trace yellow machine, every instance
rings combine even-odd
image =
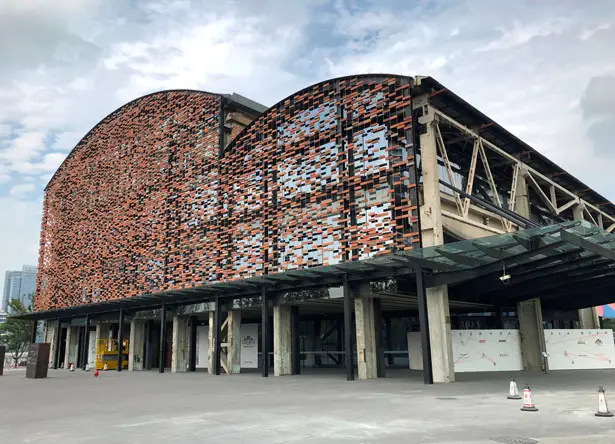
[[[115,339],[97,339],[96,344],[95,368],[98,370],[104,370],[106,365],[108,370],[116,369],[118,364],[118,341]],[[129,341],[124,339],[122,346],[122,369],[127,369],[128,363]]]

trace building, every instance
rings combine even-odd
[[[7,271],[5,275],[5,281],[4,290],[1,308],[9,312],[9,301],[16,299],[20,300],[24,305],[26,307],[31,306],[32,302],[31,298],[36,289],[36,283],[37,267],[35,266],[24,265],[21,271]]]
[[[54,175],[46,188],[34,313],[22,318],[45,320],[45,340],[52,344],[52,366],[90,363],[116,347],[119,370],[126,359],[130,370],[156,369],[180,372],[205,367],[214,374],[258,367],[264,376],[297,373],[305,366],[344,368],[348,379],[384,377],[387,367],[402,363],[423,371],[425,382],[453,382],[460,367],[453,361],[454,343],[468,330],[489,339],[495,328],[511,336],[494,344],[513,343],[517,362],[501,368],[495,360],[481,359],[492,368],[539,370],[555,362],[544,358],[553,343],[546,327],[597,329],[599,325],[594,306],[613,302],[615,242],[615,205],[511,134],[433,78],[386,75],[359,75],[323,81],[297,92],[267,109],[241,96],[182,90],[158,92],[136,99],[110,114],[85,135]]]
[[[20,298],[21,280],[22,276],[21,271],[7,271],[5,275],[5,282],[4,287],[2,309],[8,312],[9,311],[9,301]]]

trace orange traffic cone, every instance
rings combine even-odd
[[[69,363],[69,371],[73,372],[75,371],[73,363]]]
[[[526,384],[524,389],[523,402],[523,407],[522,405],[521,411],[530,411],[534,412],[538,410],[532,401],[532,395],[531,390],[528,384]]]
[[[509,388],[509,394],[507,398],[508,399],[512,399],[517,400],[522,398],[519,394],[516,382],[514,378],[511,378]]]
[[[97,378],[99,376],[99,372],[97,368],[94,373],[94,376]]]
[[[594,416],[603,417],[613,417],[615,413],[609,411],[606,399],[604,387],[599,386],[598,395],[598,412]]]

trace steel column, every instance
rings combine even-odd
[[[300,346],[299,323],[299,306],[292,306],[291,309],[291,374],[300,374]]]
[[[352,308],[354,304],[354,298],[348,283],[348,276],[344,274],[343,279],[344,315],[344,342],[346,377],[348,381],[354,380],[353,338],[355,332],[352,315]]]
[[[190,331],[189,354],[189,371],[192,372],[196,371],[196,359],[197,337],[197,326],[198,320],[196,316],[192,316],[190,320]]]
[[[59,317],[57,320],[57,327],[56,334],[54,338],[55,345],[54,350],[53,365],[53,369],[57,369],[59,365],[60,353],[60,346],[61,334],[62,330],[61,325],[62,321]]]
[[[122,347],[124,336],[123,337],[124,314],[124,310],[120,307],[119,316],[119,322],[117,338],[118,346],[118,358],[116,371],[121,372],[122,370],[123,360]]]
[[[90,320],[90,316],[86,314],[85,321],[85,327],[83,343],[83,355],[82,366],[83,370],[86,370],[88,364],[89,358],[89,338]]]
[[[267,292],[265,287],[262,287],[261,297],[262,307],[261,341],[262,363],[262,377],[268,377],[268,351],[269,353],[268,332],[269,328],[268,326],[269,322],[268,313],[268,297]]]
[[[221,309],[220,298],[217,294],[214,300],[213,325],[213,330],[212,334],[213,342],[212,346],[213,346],[212,360],[213,372],[214,375],[220,375],[221,366],[220,363],[220,350],[221,346],[220,329],[220,313]]]
[[[421,339],[423,366],[423,375],[425,384],[433,384],[432,363],[430,341],[430,335],[428,319],[426,289],[425,290],[423,270],[420,266],[415,269],[416,277],[416,282],[418,302]]]
[[[31,330],[31,334],[30,341],[32,343],[36,343],[36,339],[38,328],[38,321],[31,321],[33,322]]]
[[[165,303],[162,303],[161,309],[160,322],[161,320],[160,335],[159,360],[159,373],[164,373],[165,366],[166,362],[166,308]]]

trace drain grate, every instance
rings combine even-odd
[[[505,437],[495,437],[497,438],[492,438],[493,441],[500,444],[537,444],[538,442],[537,440],[529,438],[525,438]]]
[[[434,399],[443,400],[456,400],[459,398],[453,397],[437,397]]]

